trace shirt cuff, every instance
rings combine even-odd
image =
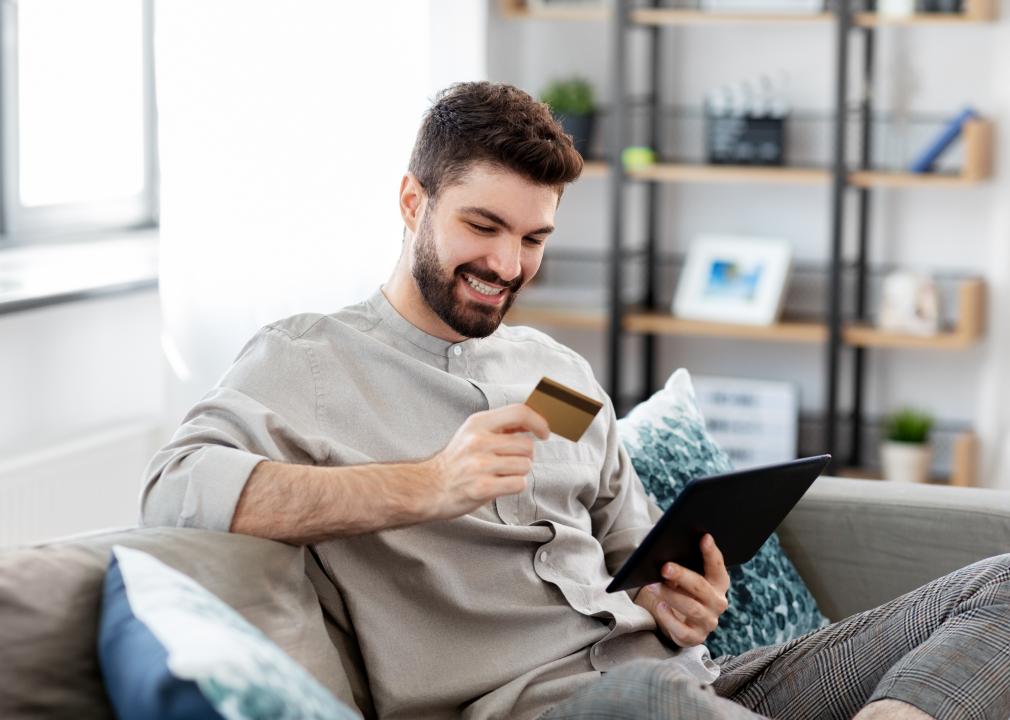
[[[206,446],[195,453],[178,523],[180,527],[191,527],[223,532],[229,532],[237,503],[244,487],[255,466],[268,458],[239,449],[223,446]]]

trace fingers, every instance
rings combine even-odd
[[[521,476],[525,477],[532,469],[532,460],[528,457],[517,455],[498,455],[487,462],[483,469],[487,474],[502,476]]]
[[[665,581],[670,587],[679,589],[718,614],[725,610],[727,605],[725,590],[721,587],[717,587],[706,577],[674,563],[666,563],[663,567],[661,572]],[[725,588],[728,589],[728,578]]]
[[[711,534],[706,534],[701,540],[701,549],[704,562],[704,574],[709,583],[724,595],[728,591],[730,580],[723,556]]]
[[[688,607],[693,615],[704,615],[703,609],[700,604],[688,597],[679,594],[659,583],[643,587],[635,601],[650,611],[661,631],[681,647],[689,647],[703,643],[711,631],[715,627],[710,617],[700,620],[685,613],[682,607]]]
[[[720,612],[716,607],[703,603],[679,590],[664,585],[659,583],[655,592],[658,598],[679,613],[679,617],[690,626],[697,628],[707,633],[713,631],[717,626]]]
[[[550,431],[547,421],[530,407],[520,403],[472,415],[470,420],[480,429],[497,433],[524,431],[530,432],[542,440],[549,439]]]
[[[534,454],[534,443],[533,439],[526,435],[520,434],[505,434],[503,435],[492,435],[489,446],[492,452],[498,455],[513,456],[523,456],[532,459]]]
[[[520,493],[526,488],[527,484],[525,476],[517,475],[513,476],[504,476],[496,478],[497,483],[489,494],[487,499],[491,499],[503,495]]]

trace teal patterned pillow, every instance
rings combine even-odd
[[[702,415],[697,408],[689,374],[685,369],[678,369],[664,387],[618,422],[621,438],[646,491],[664,511],[691,479],[731,471],[729,459],[707,432]],[[773,534],[750,562],[730,569],[729,607],[720,619],[719,627],[705,642],[713,657],[739,654],[756,647],[783,642],[828,624],[792,563],[781,549],[777,535]]]

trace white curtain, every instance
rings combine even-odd
[[[330,312],[363,298],[385,280],[399,252],[402,227],[397,204],[398,188],[421,116],[435,90],[450,81],[484,77],[484,3],[438,0],[389,0],[356,4],[334,0],[300,0],[282,3],[259,0],[172,0],[157,3],[156,40],[162,202],[161,281],[165,352],[171,369],[168,415],[170,425],[220,378],[244,343],[263,324],[299,312]]]

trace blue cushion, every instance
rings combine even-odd
[[[99,661],[107,693],[119,719],[257,720],[266,718],[351,720],[360,717],[339,701],[287,655],[227,605],[191,579],[141,551],[115,545],[104,583],[98,643]]]
[[[706,430],[703,417],[697,407],[689,374],[681,368],[671,376],[666,386],[619,421],[620,436],[647,493],[665,511],[688,482],[695,478],[726,472],[732,469],[728,456],[718,446]],[[735,655],[757,647],[787,641],[828,624],[807,587],[780,546],[777,535],[773,534],[750,562],[730,569],[729,607],[720,619],[719,627],[705,642],[712,656]]]

